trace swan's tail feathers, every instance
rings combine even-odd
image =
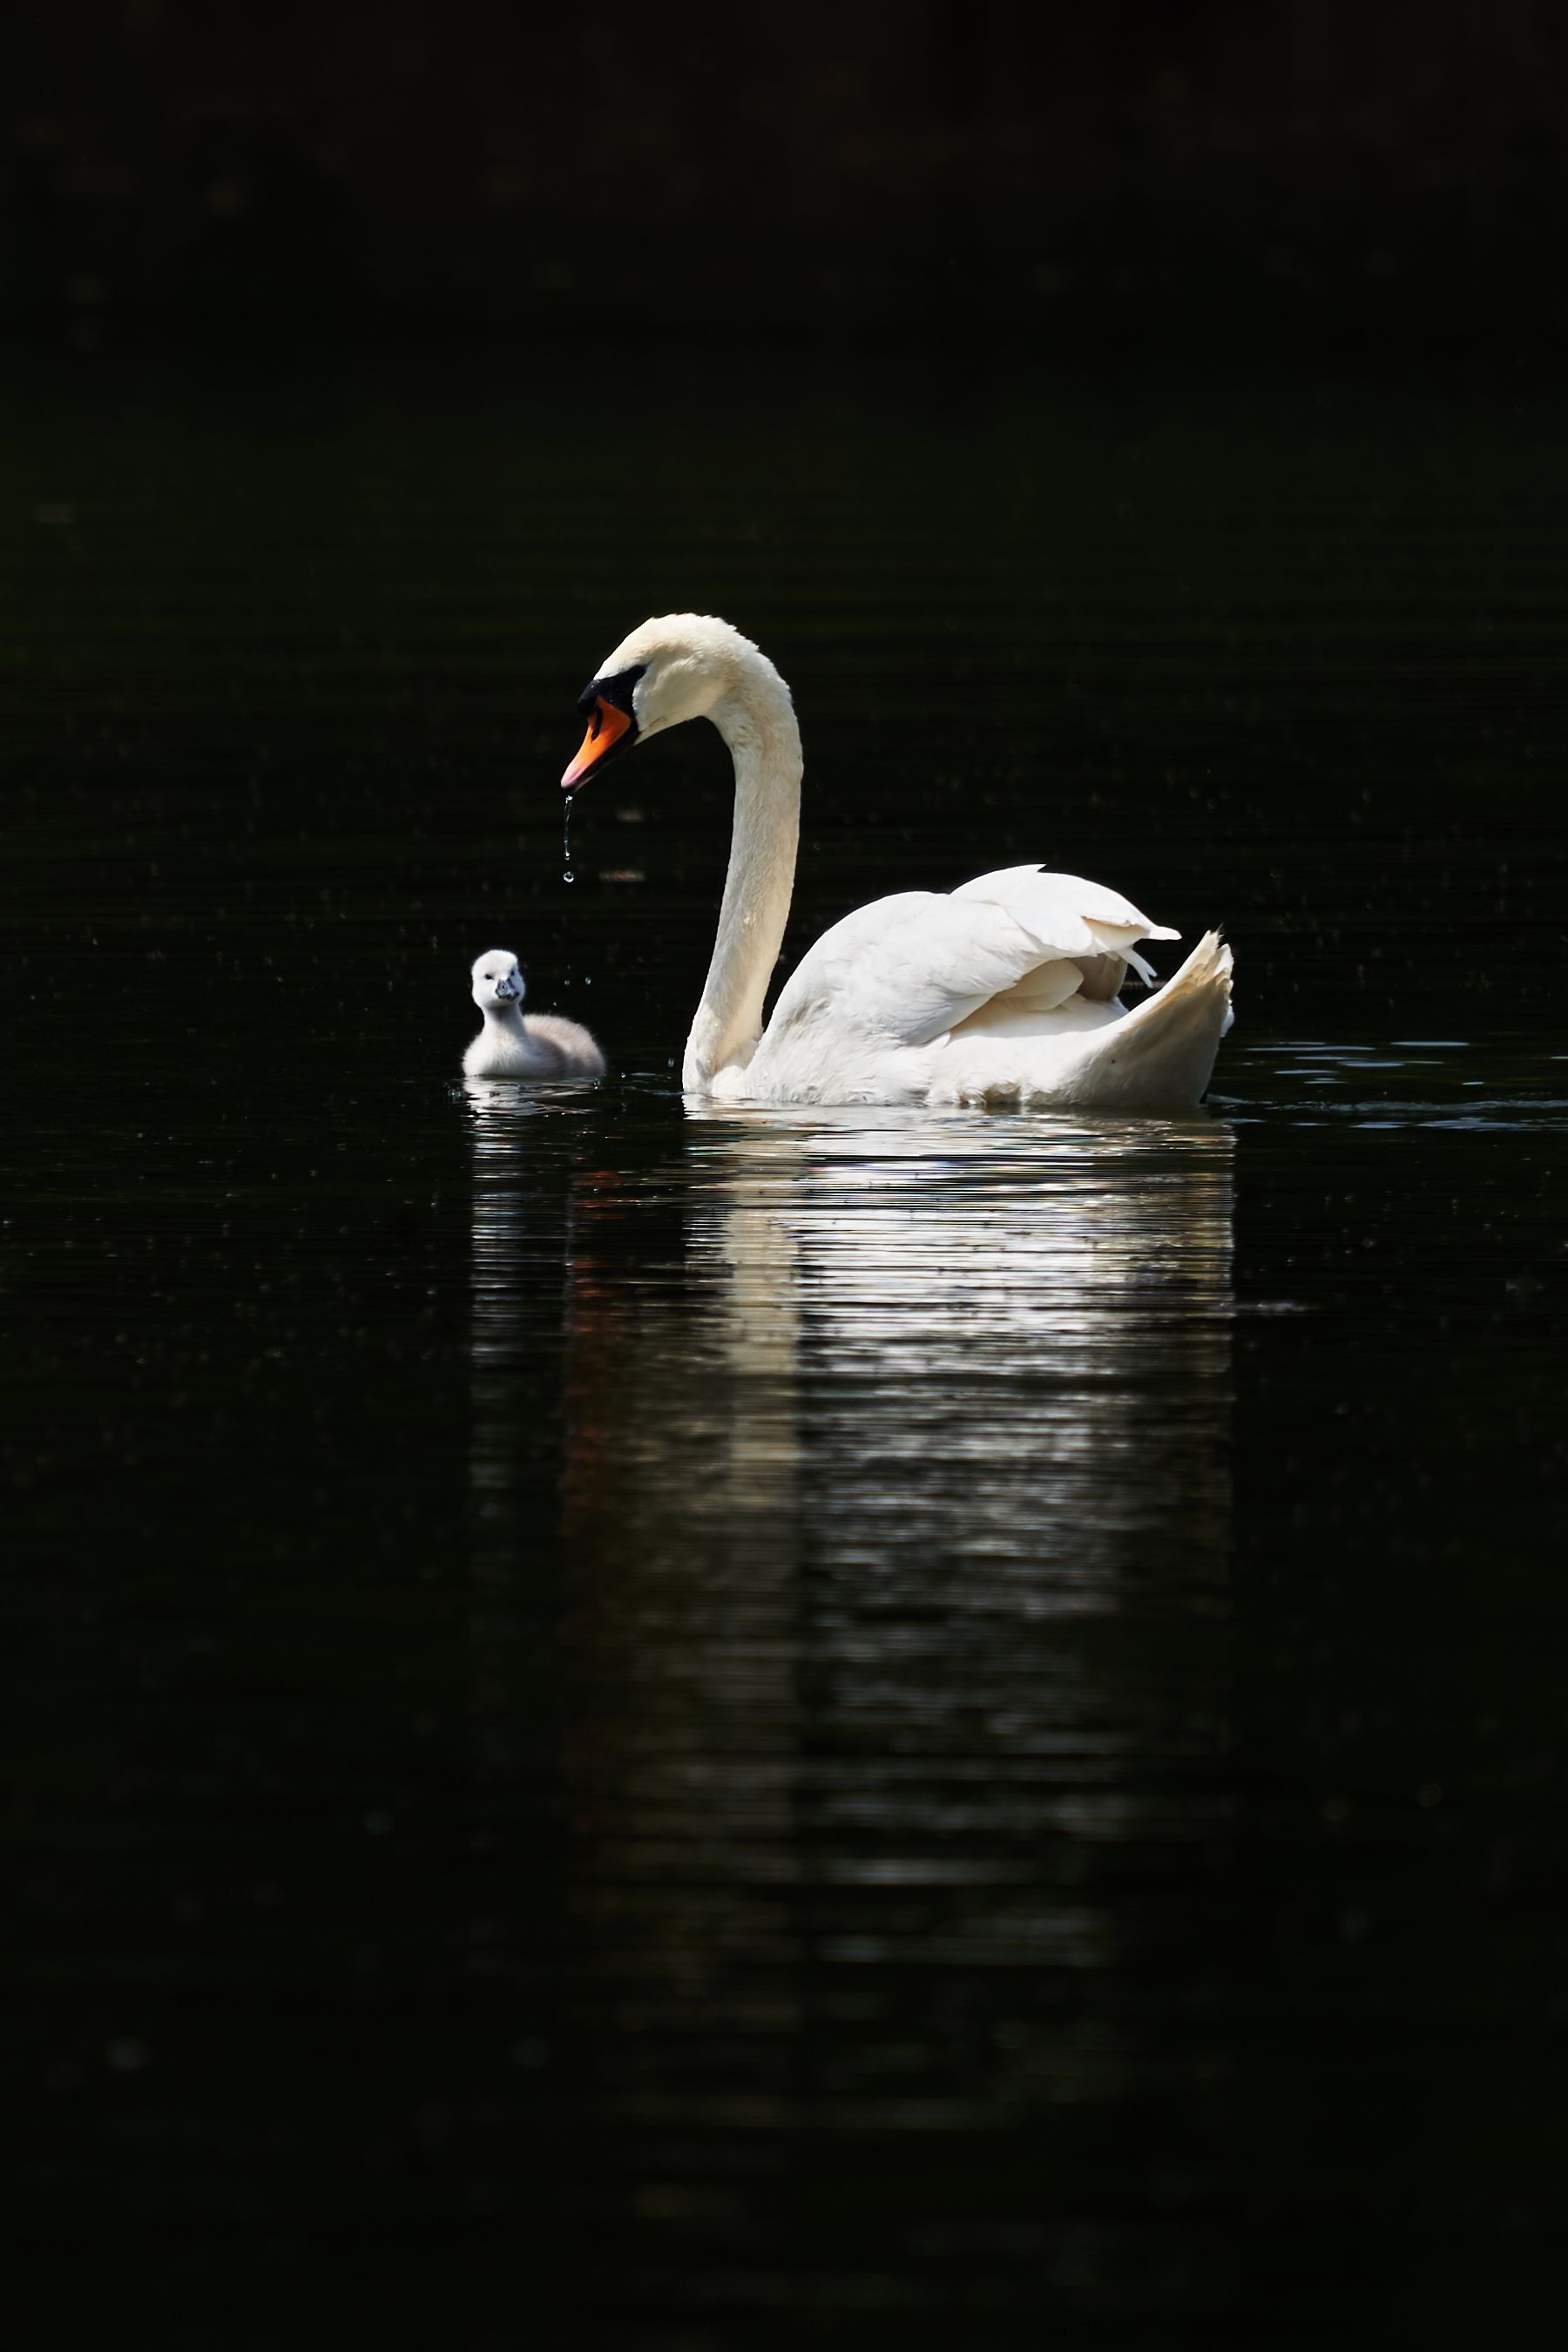
[[[1084,1108],[1178,1112],[1196,1108],[1209,1083],[1219,1043],[1231,1025],[1232,951],[1216,929],[1205,934],[1171,980],[1126,1015],[1099,1030],[1074,1073],[1069,1090],[1073,1099]]]

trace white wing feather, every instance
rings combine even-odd
[[[954,897],[979,898],[1006,907],[1016,919],[1059,953],[1072,957],[1080,966],[1083,995],[1092,1001],[1108,1002],[1117,997],[1129,965],[1146,987],[1156,979],[1152,966],[1133,947],[1139,939],[1174,940],[1181,935],[1173,929],[1154,924],[1120,893],[1092,881],[1032,865],[994,871],[960,887]]]
[[[952,897],[913,891],[882,898],[851,913],[819,938],[782,992],[768,1028],[769,1040],[783,1044],[795,1028],[820,1018],[830,1005],[833,1024],[879,1047],[926,1045],[1032,971],[1043,960],[1040,942],[999,905],[959,903]]]
[[[1073,995],[1100,960],[1111,960],[1090,993],[1113,997],[1124,964],[1131,962],[1146,979],[1153,976],[1131,945],[1139,938],[1173,939],[1176,932],[1153,924],[1121,895],[1094,882],[1020,866],[975,878],[947,896],[921,892],[897,894],[857,909],[826,932],[802,960],[778,1000],[767,1034],[780,1046],[799,1025],[820,1019],[830,1004],[833,1023],[878,1045],[924,1045],[965,1022],[998,997],[1016,991],[1018,1010],[1044,1014]]]
[[[951,894],[957,900],[985,902],[1005,908],[1020,924],[1058,954],[1070,956],[1120,950],[1120,940],[1144,938],[1171,940],[1180,935],[1173,929],[1154,924],[1119,892],[1092,881],[1035,866],[1019,866],[977,877]]]

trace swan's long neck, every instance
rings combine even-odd
[[[764,998],[787,922],[797,852],[802,760],[799,732],[787,687],[765,657],[748,646],[731,690],[709,713],[731,750],[735,773],[735,800],[730,859],[712,959],[686,1048],[682,1084],[688,1092],[704,1092],[719,1070],[749,1061],[762,1032]]]

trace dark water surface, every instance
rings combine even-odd
[[[11,1935],[4,1966],[26,2117],[7,2269],[33,2344],[99,2342],[137,2315],[168,2346],[578,2344],[626,2352],[825,2347],[1555,2344],[1563,2306],[1564,1775],[1561,1178],[1568,1146],[1560,780],[1567,759],[1568,451],[1555,385],[1469,381],[1066,382],[720,357],[605,365],[563,393],[510,363],[23,373],[4,395],[6,1119],[3,1247]],[[563,884],[557,791],[581,685],[630,623],[675,606],[720,609],[763,639],[795,686],[807,750],[806,829],[790,953],[854,902],[1034,856],[1110,880],[1187,932],[1223,918],[1237,947],[1239,1017],[1207,1117],[1183,1124],[857,1113],[691,1115],[672,1089],[722,873],[728,782],[718,739],[689,730],[647,748],[584,795]],[[516,948],[534,996],[596,1026],[616,1073],[597,1090],[460,1085],[470,957]]]

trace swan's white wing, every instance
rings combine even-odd
[[[782,992],[767,1031],[770,1044],[783,1044],[798,1029],[826,1022],[847,1037],[885,1047],[927,1044],[1027,973],[1041,961],[1041,946],[1003,907],[987,904],[962,904],[952,897],[913,891],[882,898],[853,912],[826,932],[802,960]]]
[[[768,1028],[769,1044],[781,1046],[798,1030],[824,1023],[858,1040],[884,1046],[923,1046],[963,1024],[996,998],[1017,992],[1018,1008],[1042,1016],[1081,989],[1086,970],[1109,958],[1119,974],[1136,938],[1176,936],[1152,924],[1119,895],[1096,885],[1026,866],[980,877],[950,895],[900,893],[857,910],[822,935],[786,983]]]
[[[1020,866],[986,874],[961,886],[952,897],[1001,906],[1055,954],[1076,959],[1083,969],[1084,993],[1105,1001],[1116,996],[1128,964],[1147,985],[1153,980],[1151,966],[1134,950],[1139,939],[1174,940],[1179,932],[1153,923],[1121,894],[1099,883],[1035,866]]]
[[[1154,924],[1123,896],[1103,885],[1036,865],[1023,865],[983,875],[957,887],[952,897],[963,900],[977,900],[1006,907],[1024,925],[1067,954],[1096,951],[1096,930],[1124,930],[1135,938],[1175,939],[1178,932]]]

